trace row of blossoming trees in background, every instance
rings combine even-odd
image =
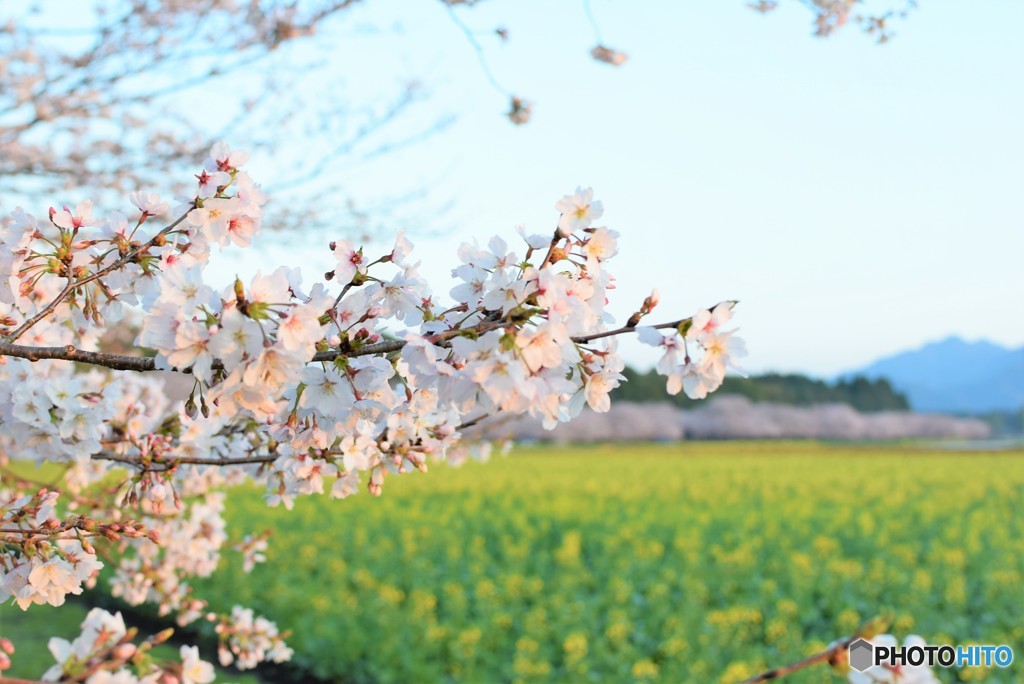
[[[668,379],[668,390],[700,397],[715,389],[744,347],[727,329],[734,303],[725,302],[687,318],[645,328],[638,324],[658,304],[655,292],[617,329],[606,309],[614,281],[606,266],[617,250],[617,232],[593,225],[603,210],[588,188],[562,198],[554,234],[521,234],[514,249],[501,238],[460,246],[450,302],[435,296],[411,259],[412,246],[401,233],[391,250],[373,256],[342,240],[329,245],[337,264],[324,281],[305,286],[299,269],[284,267],[217,291],[203,280],[212,247],[249,247],[261,221],[265,195],[242,169],[246,156],[219,143],[212,149],[193,195],[173,209],[154,194],[132,193],[132,213],[93,217],[90,203],[51,211],[42,221],[18,208],[3,223],[0,235],[0,445],[6,458],[59,465],[64,483],[58,492],[6,468],[0,511],[0,600],[12,599],[25,610],[36,604],[57,605],[96,582],[99,569],[112,565],[111,592],[133,606],[149,602],[183,626],[201,619],[215,624],[221,664],[250,668],[265,660],[284,661],[292,654],[275,624],[240,606],[225,615],[211,613],[187,579],[212,573],[225,549],[242,552],[248,569],[262,558],[266,537],[231,540],[222,516],[226,486],[252,479],[265,485],[268,505],[290,508],[297,496],[328,493],[342,499],[364,488],[379,496],[389,475],[426,470],[431,461],[461,459],[484,446],[461,442],[461,430],[498,413],[535,415],[551,426],[577,416],[585,405],[606,412],[609,392],[623,379],[614,337],[633,332],[665,352],[658,368]],[[120,617],[95,610],[74,642],[50,643],[57,663],[45,678],[95,682],[166,678],[209,682],[213,669],[186,646],[179,663],[154,662],[148,649],[167,634],[136,644]],[[142,321],[137,347],[156,351],[152,357],[98,351],[103,332],[133,314]],[[193,392],[183,403],[170,401],[155,370],[172,370],[193,378]]]

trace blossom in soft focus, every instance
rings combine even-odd
[[[592,49],[590,54],[595,60],[615,66],[620,66],[628,60],[628,56],[624,53],[607,47],[602,45],[597,45]]]
[[[702,342],[706,336],[715,334],[727,323],[731,320],[733,304],[729,302],[724,302],[710,309],[699,309],[692,319],[692,323],[686,335],[687,339]]]
[[[603,204],[599,201],[593,201],[593,189],[578,187],[573,195],[567,195],[557,202],[555,207],[561,214],[558,224],[559,232],[563,237],[567,237],[578,230],[589,227],[593,221],[600,218],[603,214]]]
[[[214,681],[215,677],[214,667],[211,663],[201,660],[199,656],[198,648],[191,646],[186,646],[182,645],[179,652],[182,661],[181,668],[181,684],[208,684]]]
[[[120,613],[112,614],[100,608],[92,608],[80,626],[82,632],[71,642],[61,638],[54,637],[49,640],[48,649],[57,662],[43,676],[43,681],[59,681],[65,673],[65,663],[73,668],[78,663],[82,663],[97,655],[105,655],[107,651],[125,636],[127,629]]]
[[[159,216],[169,212],[169,207],[168,203],[162,200],[158,194],[141,191],[131,192],[129,196],[130,201],[141,211],[144,216]]]
[[[522,125],[528,123],[532,116],[533,104],[517,97],[512,97],[510,105],[510,109],[506,114],[510,121],[517,125]]]

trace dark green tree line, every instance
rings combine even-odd
[[[798,374],[770,373],[747,378],[729,377],[717,394],[738,394],[757,402],[769,402],[796,405],[806,405],[826,403],[843,403],[865,412],[892,410],[910,410],[906,396],[896,391],[886,379],[870,380],[860,376],[832,383]],[[623,373],[629,380],[611,393],[613,400],[644,402],[669,401],[685,409],[697,403],[683,395],[669,396],[664,393],[664,378],[658,376],[652,371],[642,373],[627,367]]]

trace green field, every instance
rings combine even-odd
[[[230,522],[248,533],[276,526],[269,562],[242,581],[236,563],[202,586],[223,608],[246,603],[296,631],[291,640],[300,663],[321,677],[355,682],[464,681],[621,681],[659,678],[671,682],[737,681],[758,671],[799,658],[854,630],[863,619],[890,612],[897,634],[917,632],[934,642],[1010,643],[1019,658],[1012,671],[964,671],[963,678],[1024,682],[1024,459],[1021,454],[953,454],[807,444],[707,443],[666,446],[527,448],[489,463],[389,479],[382,499],[362,495],[343,501],[303,499],[291,513],[266,509],[257,493],[232,500]],[[839,681],[824,668],[791,681]]]
[[[255,489],[230,498],[228,513],[235,536],[275,527],[268,563],[244,576],[234,555],[220,573],[198,585],[217,609],[245,603],[292,630],[297,663],[325,680],[353,682],[658,681],[673,682],[732,682],[811,654],[875,615],[889,613],[897,634],[919,633],[933,643],[1007,643],[1018,657],[1011,669],[941,672],[942,681],[1021,682],[1024,674],[1024,453],[990,454],[927,452],[908,447],[858,447],[800,443],[722,443],[522,449],[492,462],[389,479],[379,500],[364,493],[344,501],[304,497],[292,512],[267,508]],[[821,666],[784,681],[843,682]]]

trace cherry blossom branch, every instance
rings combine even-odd
[[[189,212],[186,212],[147,241],[118,259],[107,266],[89,275],[69,283],[53,300],[35,315],[5,337],[7,343],[13,343],[33,326],[54,312],[57,307],[73,293],[81,287],[89,283],[105,276],[121,268],[130,263],[151,247],[157,245],[161,240],[165,236],[185,220]],[[42,358],[61,358],[52,356]],[[19,354],[9,354],[15,356]]]
[[[61,360],[85,363],[101,366],[116,370],[124,370],[144,372],[156,370],[154,359],[146,357],[137,357],[110,353],[81,350],[71,345],[52,347],[40,347],[12,344],[0,342],[0,356],[9,356],[23,358],[33,362],[41,360]]]
[[[342,293],[336,301],[322,282],[303,295],[297,272],[285,267],[220,292],[202,281],[212,244],[248,246],[261,222],[266,195],[241,167],[248,155],[217,142],[204,162],[185,232],[182,217],[146,241],[133,242],[124,215],[92,218],[89,201],[49,217],[59,231],[59,245],[40,231],[35,218],[18,209],[3,237],[5,280],[1,324],[16,331],[0,338],[0,399],[12,405],[0,442],[22,458],[75,461],[74,488],[97,484],[118,502],[86,504],[91,517],[57,515],[58,493],[45,489],[27,499],[20,495],[0,509],[1,563],[25,576],[45,565],[50,584],[17,586],[19,605],[55,604],[107,564],[117,565],[112,586],[131,604],[154,603],[186,624],[202,617],[205,603],[191,592],[186,579],[213,571],[225,543],[222,495],[212,489],[250,477],[265,484],[267,505],[292,507],[296,497],[324,493],[324,480],[332,480],[330,497],[344,499],[364,487],[379,497],[387,476],[427,470],[428,459],[465,459],[473,449],[459,447],[465,429],[494,416],[531,414],[548,427],[571,419],[587,406],[600,413],[610,408],[610,392],[625,379],[615,347],[595,340],[635,332],[643,343],[664,349],[659,368],[669,392],[703,396],[720,386],[732,357],[745,351],[722,327],[732,318],[732,301],[651,328],[672,328],[668,336],[639,325],[659,301],[656,289],[619,329],[602,330],[612,277],[603,264],[617,253],[618,232],[591,225],[604,211],[590,189],[578,188],[555,204],[561,214],[555,238],[521,233],[529,249],[523,262],[498,237],[484,250],[469,244],[460,249],[452,308],[433,303],[431,289],[407,258],[414,246],[400,234],[391,252],[366,264],[363,251],[342,240],[330,246],[338,265],[324,279],[335,280]],[[274,624],[240,607],[220,624],[222,658],[248,668],[263,660],[286,661],[292,654]],[[89,351],[95,330],[79,319],[104,325],[106,308],[139,301],[145,320],[124,354]],[[170,401],[160,379],[79,372],[68,361],[139,373],[167,369],[195,378],[188,402]],[[140,192],[131,199],[147,218],[168,211],[158,196]],[[135,537],[140,543],[122,543],[103,563],[87,538],[102,536],[113,541]],[[109,469],[84,465],[109,460],[128,470],[112,489],[105,484]],[[103,515],[118,520],[127,508],[140,511],[142,522],[97,522]],[[32,344],[18,344],[19,336],[43,319],[55,323],[33,329]],[[143,537],[161,546],[156,554],[138,553]],[[397,272],[368,274],[370,266],[391,263]],[[548,247],[544,263],[532,267],[530,256]],[[263,540],[245,549],[255,563]],[[78,228],[102,225],[90,235],[79,235]],[[188,241],[164,248],[180,232]],[[17,548],[38,547],[39,553],[20,553]],[[125,278],[103,278],[121,268]]]
[[[151,357],[142,357],[78,349],[73,345],[41,347],[0,342],[0,357],[5,356],[23,358],[33,362],[41,360],[63,360],[105,367],[110,369],[143,372],[157,371],[155,359]],[[352,350],[332,350],[317,352],[309,362],[330,362],[343,357],[348,358],[389,353],[401,350],[408,343],[404,340],[387,340],[362,346]],[[572,341],[578,344],[585,344],[601,338],[635,332],[640,326],[625,326],[613,330],[573,337]],[[447,331],[431,337],[431,342],[444,344],[447,340],[467,332],[481,332],[503,326],[504,322],[491,322],[488,328],[477,327]],[[677,328],[693,317],[648,326],[658,329]],[[211,367],[216,370],[223,369],[223,364],[215,359]],[[191,373],[191,368],[167,370],[187,374]],[[16,330],[12,337],[20,333]]]
[[[179,464],[228,466],[235,465],[246,465],[271,463],[280,458],[280,454],[274,455],[244,457],[227,459],[208,457],[175,457],[164,460],[150,459],[150,465],[164,465],[171,467]],[[142,457],[106,453],[100,452],[90,456],[91,460],[119,462],[131,465],[138,465],[142,463]]]
[[[60,535],[73,532],[79,537],[96,537],[101,536],[116,541],[123,537],[134,538],[146,537],[150,534],[143,525],[133,520],[117,523],[100,523],[94,519],[83,516],[76,516],[68,520],[62,521],[51,520],[52,524],[36,528],[22,528],[0,527],[0,534],[18,534],[28,537],[40,537],[69,539],[75,537],[61,537]]]
[[[115,370],[126,370],[140,372],[149,372],[159,370],[154,358],[81,350],[72,345],[49,347],[38,347],[0,342],[0,357],[5,356],[24,358],[33,362],[41,360],[62,360],[84,363],[106,367]],[[329,350],[316,353],[309,362],[331,362],[341,357],[355,357],[389,353],[401,350],[407,343],[403,340],[386,340],[381,342],[361,346],[351,350]],[[429,338],[433,343],[442,342],[468,332],[483,332],[505,324],[489,322],[485,325],[442,332]],[[222,361],[214,360],[212,368],[216,370],[223,369]],[[191,368],[169,370],[182,373],[191,373]],[[51,314],[57,303],[52,303],[47,308]],[[9,337],[14,338],[20,333],[21,328]],[[43,312],[28,323],[35,324],[35,318],[41,318]]]
[[[33,362],[41,360],[63,360],[90,364],[117,370],[148,372],[159,370],[153,358],[83,350],[70,345],[51,347],[38,347],[5,343],[0,342],[0,356],[9,356],[23,358]],[[316,353],[310,362],[329,362],[341,357],[354,357],[393,352],[402,349],[407,343],[403,340],[387,340],[382,342],[363,346],[351,351],[325,351]],[[212,369],[223,369],[223,364],[218,360],[213,362]],[[189,373],[191,368],[184,369],[169,369],[176,372]]]
[[[223,466],[265,464],[272,463],[282,456],[279,454],[223,459],[211,457],[179,457],[162,460],[150,460],[147,465],[147,471],[156,472],[163,472],[179,465],[202,465]],[[133,456],[100,452],[90,456],[90,460],[116,462],[131,465],[139,465],[143,464],[142,456]],[[457,432],[474,426],[486,419],[491,418],[495,414],[484,414],[467,420],[454,427]],[[335,451],[326,451],[320,457],[337,457],[342,453]],[[149,465],[163,465],[167,467],[159,470],[148,468]]]
[[[602,338],[635,332],[639,327],[648,327],[658,329],[664,329],[677,328],[684,323],[692,320],[692,317],[687,317],[679,320],[647,326],[626,326],[616,329],[593,334],[589,335],[573,337],[572,340],[579,344],[584,344]],[[713,311],[714,307],[708,309]]]

